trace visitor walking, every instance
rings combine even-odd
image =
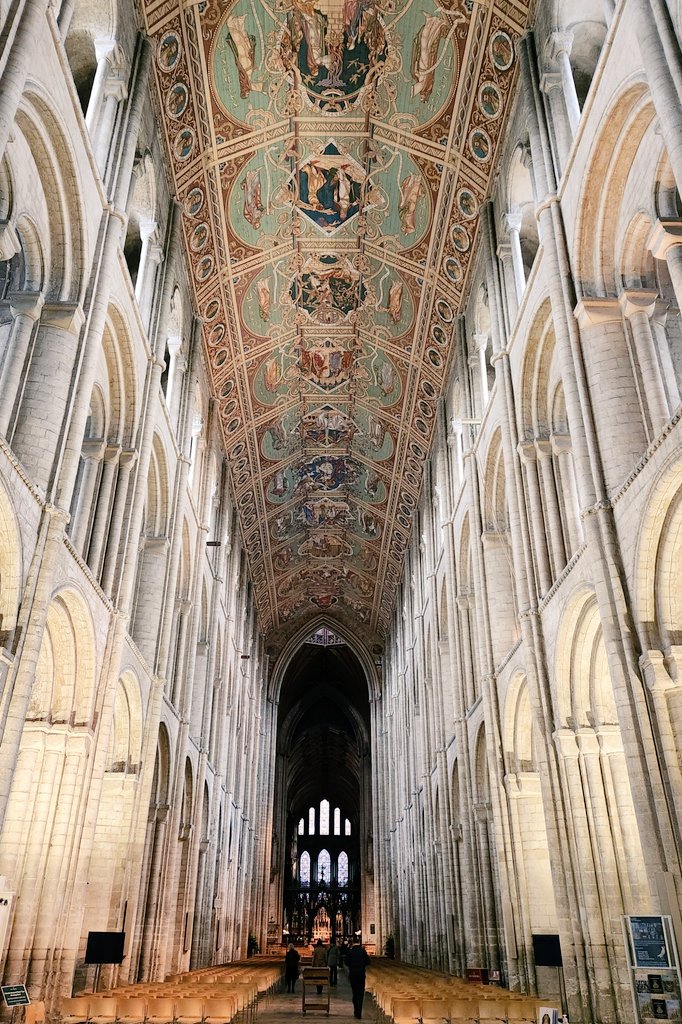
[[[293,944],[289,944],[287,952],[285,956],[285,979],[288,993],[295,993],[295,984],[298,977],[300,960],[300,955]]]
[[[354,1016],[359,1020],[362,1015],[366,977],[366,969],[369,963],[369,957],[357,936],[350,950],[346,957],[346,961],[352,993]]]
[[[333,939],[327,951],[327,956],[326,961],[330,971],[330,986],[337,986],[337,975],[340,956],[340,952],[338,947]]]

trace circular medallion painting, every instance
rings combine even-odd
[[[475,159],[482,162],[488,161],[491,155],[492,145],[489,135],[482,128],[473,130],[469,138],[469,147],[471,152]]]
[[[466,228],[461,225],[455,225],[452,229],[451,236],[453,245],[458,252],[462,253],[466,253],[470,247],[470,238]]]
[[[457,285],[461,283],[463,277],[463,273],[461,265],[458,259],[454,255],[446,258],[443,265],[445,275],[453,284]]]
[[[205,221],[197,225],[190,236],[190,247],[194,252],[198,252],[205,247],[208,240],[209,234],[208,224]]]
[[[176,82],[166,95],[166,108],[167,112],[171,118],[176,119],[180,118],[187,108],[189,95],[187,88],[182,82]]]
[[[503,72],[508,70],[512,65],[514,58],[514,54],[513,45],[510,36],[504,31],[500,30],[494,34],[490,42],[490,55],[493,63],[497,70]]]
[[[210,255],[206,255],[200,260],[195,269],[195,275],[198,281],[203,282],[209,277],[213,269],[213,257]]]
[[[454,312],[452,307],[448,301],[442,298],[439,298],[436,303],[436,311],[439,317],[444,323],[449,324],[454,321]]]
[[[171,31],[164,34],[158,45],[157,52],[157,62],[160,69],[165,72],[170,72],[175,68],[179,61],[182,51],[180,39],[176,32]]]
[[[502,108],[502,99],[501,94],[497,86],[492,82],[484,82],[481,86],[479,92],[479,106],[486,117],[490,120],[494,120],[500,115]]]
[[[185,200],[184,207],[186,214],[189,216],[195,217],[200,211],[204,202],[204,193],[202,189],[198,187],[193,187],[188,193]]]
[[[470,219],[476,216],[478,209],[478,204],[476,198],[469,188],[461,188],[457,194],[457,205],[460,212],[465,219]]]
[[[173,150],[175,157],[178,161],[184,161],[191,155],[194,144],[194,131],[190,128],[183,128],[176,137],[174,143]]]
[[[206,320],[211,321],[217,316],[220,310],[220,300],[217,298],[211,298],[207,304],[204,311],[204,316]]]

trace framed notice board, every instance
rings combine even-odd
[[[2,995],[6,1006],[11,1007],[27,1005],[31,1002],[24,984],[17,984],[15,985],[1,986]]]
[[[682,1019],[682,981],[676,945],[670,916],[628,916],[623,918],[623,927],[636,1020],[641,1024],[653,1024],[657,1021],[671,1020],[678,1021]]]

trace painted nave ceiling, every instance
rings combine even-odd
[[[515,44],[528,17],[527,5],[515,0],[481,3],[467,0],[240,0],[233,3],[145,0],[146,26],[154,45],[156,81],[196,296],[262,629],[287,633],[322,611],[371,636],[387,632],[440,399],[453,353],[453,342],[478,230],[478,211],[488,188],[516,70]]]

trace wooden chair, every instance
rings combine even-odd
[[[419,1000],[414,998],[396,998],[391,1000],[390,1009],[390,1014],[395,1024],[415,1024],[420,1021],[421,1011]]]
[[[88,1020],[96,1024],[114,1024],[117,1017],[117,1008],[116,999],[110,996],[90,996],[88,1003]]]
[[[174,1006],[172,997],[151,997],[147,999],[147,1014],[146,1018],[147,1024],[171,1024],[174,1020]]]
[[[88,1021],[88,1007],[89,997],[78,997],[62,998],[60,1002],[61,1019],[64,1024],[80,1024]]]
[[[202,999],[192,996],[186,996],[175,999],[174,1008],[174,1019],[177,1024],[202,1024],[203,1018],[203,1004]]]
[[[203,1007],[204,1013],[204,1024],[229,1024],[237,1012],[237,1002],[235,997],[224,996],[219,998],[215,998],[205,999]]]
[[[478,1001],[470,998],[466,998],[454,997],[449,1002],[449,1011],[452,1024],[478,1024]]]
[[[142,1024],[146,1018],[146,998],[138,996],[120,996],[116,995],[117,1019],[120,1024]]]
[[[421,1019],[424,1024],[448,1024],[450,1017],[450,1013],[448,999],[439,997],[421,999]]]

